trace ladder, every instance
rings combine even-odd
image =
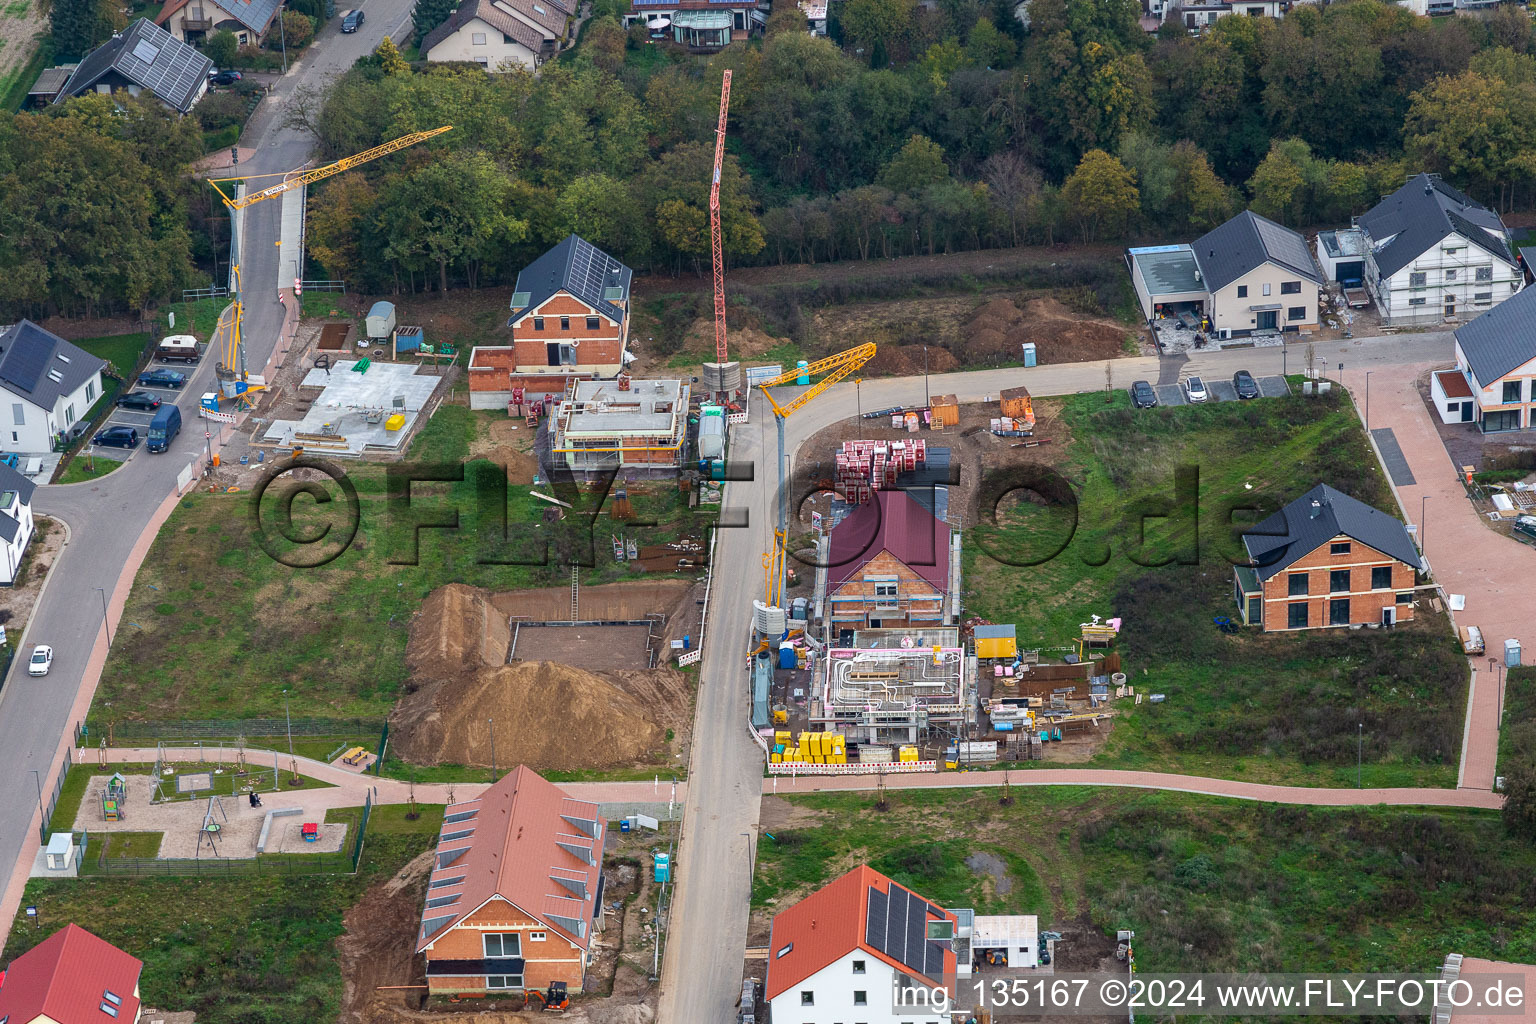
[[[571,621],[578,621],[579,574],[578,567],[573,565],[571,571]]]

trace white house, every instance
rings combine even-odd
[[[0,462],[0,587],[14,584],[22,558],[34,532],[32,500],[36,485],[29,479],[8,466]]]
[[[18,453],[45,453],[53,450],[55,437],[83,418],[102,393],[101,375],[105,362],[25,319],[0,333],[0,402],[9,399],[10,410],[3,414],[3,429],[9,436],[0,435],[0,446]]]
[[[1197,278],[1210,297],[1204,306],[1211,330],[1225,338],[1258,332],[1312,330],[1319,324],[1319,292],[1323,280],[1300,233],[1246,210],[1196,240],[1191,247],[1200,273]]]
[[[431,62],[473,62],[493,71],[507,64],[520,65],[532,70],[558,51],[565,37],[566,17],[555,5],[544,0],[466,0],[448,19],[424,37],[419,51]]]
[[[1443,422],[1475,422],[1484,433],[1536,428],[1536,289],[1527,289],[1455,330],[1456,369],[1431,375],[1431,396]]]
[[[1521,290],[1524,276],[1511,247],[1510,235],[1498,215],[1431,175],[1420,173],[1355,221],[1366,243],[1365,281],[1385,322],[1399,324],[1478,314],[1488,310]]]

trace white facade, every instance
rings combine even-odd
[[[903,988],[902,1006],[896,1005],[898,978],[907,979],[909,975],[899,972],[877,957],[857,948],[770,1001],[772,1024],[950,1024],[951,1018],[944,1005],[934,1006],[930,999],[930,986]]]
[[[9,586],[14,583],[26,548],[34,533],[33,513],[30,503],[24,502],[17,491],[0,491],[0,516],[10,522],[0,523],[0,585]],[[3,539],[6,533],[11,535],[9,540]]]
[[[1474,317],[1517,293],[1523,285],[1523,271],[1511,259],[1498,257],[1459,234],[1451,233],[1388,278],[1381,277],[1373,253],[1367,255],[1366,282],[1384,320],[1393,323]],[[1375,240],[1378,248],[1386,241]]]
[[[1529,428],[1536,424],[1536,358],[1527,361],[1497,379],[1486,384],[1478,380],[1458,340],[1455,346],[1457,364],[1473,393],[1477,411],[1477,418],[1486,432]],[[1441,406],[1443,420],[1447,406]]]
[[[519,65],[531,70],[537,68],[538,60],[534,51],[478,18],[474,18],[434,45],[425,57],[432,62],[474,62],[492,71],[507,65]]]
[[[40,407],[31,400],[8,389],[0,389],[0,401],[10,406],[2,412],[4,433],[0,433],[0,448],[21,453],[47,453],[53,451],[53,438],[59,431],[66,431],[85,415],[102,394],[101,373],[97,371],[72,393],[58,398],[51,409]]]

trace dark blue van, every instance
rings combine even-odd
[[[156,412],[148,427],[146,448],[150,452],[166,452],[170,444],[181,428],[181,414],[174,404],[164,403]]]

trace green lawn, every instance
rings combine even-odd
[[[161,308],[157,313],[161,334],[191,334],[203,343],[209,343],[226,308],[230,305],[231,299],[225,298],[207,298],[194,301],[173,303]],[[176,322],[173,328],[169,322],[169,316],[173,312]],[[223,187],[233,195],[233,190],[228,185]]]
[[[37,39],[36,48],[31,57],[22,65],[14,66],[10,72],[0,78],[0,110],[10,113],[18,110],[43,69],[50,66],[54,49],[52,38],[48,33],[41,33]],[[14,46],[31,45],[29,40],[12,39],[0,41]],[[11,0],[9,7],[22,0]]]
[[[1512,762],[1516,760],[1536,764],[1536,667],[1522,666],[1506,671],[1504,713],[1501,725],[1499,752],[1499,774],[1507,774]],[[1488,685],[1485,680],[1492,681],[1492,675],[1480,672],[1478,686]]]
[[[343,916],[371,884],[390,876],[413,857],[432,846],[441,823],[441,806],[423,806],[418,821],[405,821],[404,808],[376,808],[371,819],[358,875],[265,876],[228,878],[32,880],[22,902],[39,908],[38,929],[19,916],[3,954],[8,961],[45,938],[71,920],[143,960],[142,997],[147,1005],[193,1011],[204,1024],[276,1024],[280,1022],[336,1020],[343,988],[334,942],[343,932]],[[358,808],[331,810],[326,820],[357,820]]]
[[[151,341],[151,335],[144,333],[135,333],[80,340],[74,343],[89,353],[110,362],[120,376],[126,376],[136,368],[140,356]]]
[[[859,863],[868,863],[944,906],[972,906],[980,912],[1039,913],[1041,927],[1061,930],[1078,921],[1110,940],[1118,928],[1136,930],[1139,967],[1153,971],[1419,971],[1437,969],[1447,951],[1524,963],[1536,955],[1536,902],[1530,897],[1536,849],[1507,837],[1495,812],[1437,812],[1384,809],[1317,810],[1167,793],[1069,788],[1013,789],[1014,805],[999,806],[1000,790],[893,791],[888,812],[873,809],[873,794],[828,794],[788,798],[796,809],[814,816],[759,839],[753,904],[778,910]],[[993,872],[965,866],[964,856],[981,849],[1002,860],[1006,895]]]
[[[54,483],[66,484],[82,482],[98,479],[112,472],[123,465],[124,461],[103,457],[80,454],[70,459]]]
[[[90,835],[87,845],[83,870],[88,866],[94,866],[103,855],[110,859],[153,858],[157,856],[164,834],[160,832],[97,832]]]
[[[968,531],[965,551],[968,612],[1017,626],[1021,648],[1068,646],[1091,614],[1125,619],[1118,646],[1130,681],[1141,692],[1167,694],[1164,705],[1123,703],[1112,733],[1093,765],[1318,785],[1353,785],[1362,722],[1365,785],[1454,785],[1465,695],[1466,666],[1444,620],[1421,606],[1419,622],[1393,630],[1266,635],[1252,628],[1230,637],[1213,628],[1212,617],[1234,614],[1231,562],[1243,558],[1236,535],[1258,519],[1322,481],[1391,513],[1395,507],[1353,411],[1339,395],[1134,411],[1118,391],[1107,404],[1102,393],[1038,403],[1042,421],[1057,409],[1071,436],[1064,448],[1051,451],[1057,470],[984,478],[983,494],[1031,491],[1036,501],[1004,500],[994,522],[986,497],[980,523]]]

